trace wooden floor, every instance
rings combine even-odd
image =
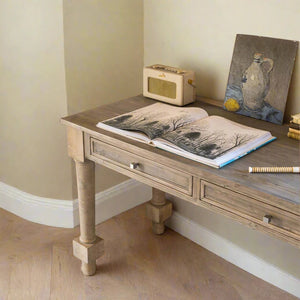
[[[97,261],[97,274],[92,277],[84,277],[80,272],[80,262],[72,256],[71,246],[73,237],[78,235],[79,229],[67,229],[55,228],[32,223],[0,209],[0,299],[11,299],[15,300],[32,299],[106,299],[118,300],[151,299],[159,300],[176,299],[232,300],[239,299],[280,300],[296,298],[277,288],[253,276],[229,263],[173,231],[168,229],[163,236],[156,236],[151,233],[151,224],[145,217],[145,206],[142,205],[109,220],[97,226],[97,234],[105,239],[106,254]]]

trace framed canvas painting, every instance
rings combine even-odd
[[[278,124],[282,124],[287,98],[288,92],[298,45],[298,41],[285,40],[265,37],[237,34],[231,64],[224,102],[224,109],[255,118],[260,119]]]

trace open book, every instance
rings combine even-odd
[[[167,104],[157,103],[98,123],[97,127],[140,141],[148,143],[160,148],[208,165],[213,167],[220,168],[233,161],[266,144],[275,139],[269,132],[248,127],[219,116],[208,116],[207,112],[203,109],[198,107],[175,107]]]

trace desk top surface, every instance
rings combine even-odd
[[[248,166],[300,166],[300,142],[287,137],[288,125],[278,125],[225,111],[222,108],[202,102],[196,102],[188,106],[196,106],[204,108],[210,115],[215,115],[222,116],[230,120],[249,126],[270,131],[278,139],[271,143],[220,169],[216,169],[205,165],[179,156],[143,143],[134,141],[122,136],[97,128],[96,124],[100,121],[155,103],[156,101],[140,96],[130,98],[122,100],[111,104],[105,105],[77,114],[63,118],[62,123],[100,137],[105,135],[124,144],[125,143],[129,144],[139,151],[150,152],[158,157],[166,160],[166,163],[178,164],[199,175],[211,176],[217,178],[223,178],[226,182],[230,182],[243,185],[251,190],[256,190],[274,197],[289,201],[291,205],[300,204],[300,174],[248,174]]]

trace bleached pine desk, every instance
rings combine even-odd
[[[259,230],[284,240],[300,248],[300,174],[248,174],[248,166],[300,166],[299,142],[286,137],[288,126],[281,126],[223,111],[220,107],[201,102],[197,102],[192,105],[203,107],[210,115],[219,115],[246,125],[270,131],[278,139],[273,142],[221,169],[216,169],[156,148],[150,145],[134,141],[116,134],[95,127],[98,122],[154,103],[155,102],[142,96],[138,96],[63,118],[62,123],[67,126],[68,148],[68,155],[75,160],[77,177],[80,224],[80,237],[73,239],[73,254],[82,261],[82,272],[86,275],[93,275],[96,271],[96,259],[104,253],[104,241],[95,235],[95,178],[94,174],[95,162],[153,187],[153,198],[147,205],[147,215],[152,221],[152,229],[157,234],[164,233],[164,222],[172,213],[172,204],[165,200],[165,192],[179,197],[196,205],[201,206],[227,216],[254,229]]]

